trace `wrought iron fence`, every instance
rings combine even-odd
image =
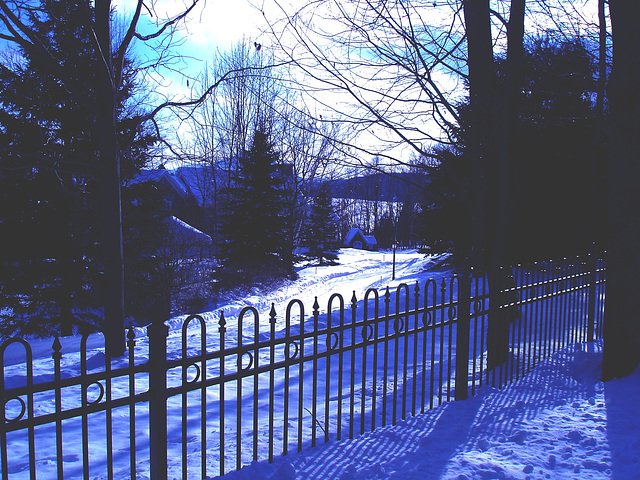
[[[216,325],[208,324],[199,314],[188,317],[182,325],[180,352],[167,352],[168,329],[162,322],[148,326],[145,336],[128,329],[128,357],[106,361],[96,372],[94,357],[87,359],[87,335],[78,345],[79,359],[65,352],[71,363],[80,361],[75,373],[64,367],[61,341],[54,339],[51,372],[34,372],[32,347],[22,339],[9,339],[0,346],[0,465],[2,478],[89,478],[99,471],[108,478],[134,478],[141,469],[149,471],[151,478],[164,479],[168,473],[183,478],[204,478],[240,468],[252,460],[267,459],[333,439],[348,438],[426,411],[448,400],[465,398],[486,383],[500,387],[521,377],[543,359],[567,344],[601,338],[606,270],[604,261],[588,257],[518,266],[502,270],[496,278],[503,279],[492,295],[485,275],[427,281],[424,285],[399,285],[394,291],[369,289],[359,301],[354,292],[348,303],[339,293],[331,296],[323,313],[317,301],[308,313],[300,300],[290,302],[280,322],[274,307],[265,322],[254,307],[244,308],[233,322],[221,314]],[[507,353],[495,366],[486,360],[493,348]],[[22,352],[21,360],[5,361],[10,349],[15,360],[16,349]]]

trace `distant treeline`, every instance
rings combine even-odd
[[[415,202],[419,197],[419,193],[429,181],[427,175],[421,172],[404,172],[389,174],[377,172],[350,178],[338,179],[330,181],[330,193],[333,198],[344,198],[391,202],[403,202],[408,198],[412,198]]]

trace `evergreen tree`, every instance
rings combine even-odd
[[[510,206],[509,241],[503,256],[509,261],[522,261],[562,255],[578,250],[587,251],[592,239],[590,234],[592,222],[602,223],[602,212],[590,211],[586,202],[592,190],[590,156],[593,121],[591,94],[595,88],[593,64],[588,51],[579,41],[569,41],[560,45],[543,37],[530,43],[525,56],[524,88],[519,101],[518,124],[512,130],[518,150],[511,160],[514,173],[514,198]],[[473,198],[471,161],[468,150],[468,104],[463,104],[458,109],[462,122],[454,133],[458,145],[435,149],[434,156],[439,160],[428,169],[431,181],[422,209],[424,243],[437,251],[464,252],[470,248],[472,206],[468,202]],[[499,62],[498,75],[503,78],[504,62]]]
[[[239,170],[230,193],[230,202],[223,225],[224,241],[220,248],[219,255],[222,265],[217,274],[220,283],[226,286],[286,276],[293,276],[293,258],[291,237],[283,188],[283,181],[276,167],[279,157],[272,144],[267,133],[261,129],[255,129],[251,148],[238,159]]]
[[[64,82],[52,75],[40,58],[27,48],[20,50],[13,63],[0,64],[0,188],[2,192],[0,211],[0,233],[7,243],[0,253],[0,294],[2,334],[60,332],[67,334],[78,328],[85,330],[95,328],[101,321],[102,290],[100,284],[103,268],[100,247],[101,231],[95,221],[98,185],[96,173],[98,166],[95,113],[94,108],[99,96],[96,90],[96,56],[91,27],[93,9],[89,1],[79,0],[68,2],[45,0],[31,10],[31,25],[36,35],[46,43],[45,48],[63,68],[73,72],[78,81],[71,94]],[[144,152],[154,137],[145,134],[136,118],[124,118],[124,104],[135,86],[132,69],[125,66],[126,79],[119,94],[119,146],[123,152],[123,174],[134,175],[146,158]]]
[[[304,233],[303,246],[307,248],[306,257],[313,261],[317,261],[317,265],[336,265],[338,257],[336,253],[339,246],[337,240],[337,218],[332,203],[329,184],[325,181],[319,187],[312,204],[307,227]]]

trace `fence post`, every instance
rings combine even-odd
[[[150,475],[153,480],[167,480],[167,406],[166,359],[168,328],[163,321],[155,321],[146,328],[149,339],[149,391],[150,395],[149,406],[149,425]]]
[[[592,251],[588,254],[587,266],[589,273],[588,305],[587,320],[587,341],[594,342],[595,324],[596,296],[597,272],[597,256],[594,252],[596,248],[592,248]]]
[[[471,269],[465,267],[458,278],[458,309],[457,322],[456,343],[455,388],[455,400],[466,400],[468,396],[469,358],[470,322],[471,286]]]

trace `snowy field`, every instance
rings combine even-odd
[[[348,441],[321,443],[317,447],[280,458],[278,445],[274,463],[255,462],[228,478],[297,478],[301,479],[418,478],[488,479],[493,478],[640,478],[640,433],[636,411],[640,390],[639,375],[605,384],[598,382],[599,346],[585,343],[580,350],[570,349],[549,359],[520,381],[499,391],[484,387],[470,401],[449,403],[421,415]],[[301,268],[297,281],[284,281],[269,288],[238,291],[217,300],[217,310],[201,314],[207,323],[207,350],[217,347],[220,312],[227,318],[227,346],[238,342],[237,316],[246,306],[255,307],[264,322],[273,303],[277,313],[275,329],[281,333],[286,326],[284,312],[291,299],[302,300],[308,316],[316,296],[326,318],[327,301],[333,293],[341,293],[347,303],[353,293],[361,300],[367,288],[379,289],[381,294],[386,286],[423,284],[430,278],[448,278],[452,273],[445,268],[434,268],[443,258],[426,258],[412,250],[396,252],[396,281],[391,281],[392,253],[342,250],[338,266]],[[107,479],[104,431],[106,422],[104,413],[89,415],[84,427],[79,417],[63,421],[63,478],[82,478],[83,453],[80,446],[84,435],[89,439],[90,479]],[[113,411],[115,479],[129,479],[129,411],[127,406]],[[179,396],[168,400],[169,478],[181,478],[182,421]],[[55,424],[35,428],[38,478],[56,478]],[[135,405],[137,478],[149,479],[148,402]],[[29,478],[28,465],[29,452],[25,434],[10,433],[7,440],[9,448],[9,478]],[[211,450],[209,472],[215,472],[220,444],[216,439],[220,416],[219,392],[206,390],[207,429],[213,434],[206,447]],[[7,349],[3,361],[6,387],[19,386],[25,383],[24,352],[18,344]],[[32,341],[35,382],[52,380],[51,340]],[[62,379],[80,374],[80,338],[63,338],[62,343]],[[198,478],[201,443],[197,429],[191,429],[185,436],[190,478]],[[88,373],[104,371],[101,335],[91,335],[87,342],[86,364]],[[167,321],[170,328],[167,346],[169,359],[181,357],[184,316]],[[137,328],[135,365],[147,362],[148,344],[144,328]],[[262,382],[258,396],[261,428],[269,413],[269,382]],[[197,324],[186,330],[187,353],[196,356],[201,335]],[[54,412],[52,395],[41,394],[36,398],[36,415]],[[235,393],[227,392],[225,418],[229,426],[237,420]],[[62,396],[63,410],[77,408],[81,392],[71,390]],[[111,384],[113,398],[127,397],[130,388],[126,380]],[[281,414],[282,377],[276,377],[275,406]],[[146,375],[136,375],[136,393],[148,390]],[[19,402],[8,402],[7,418],[18,416]],[[259,436],[260,458],[264,458],[269,442],[267,436]],[[100,385],[91,385],[88,390],[89,401],[100,397]],[[169,385],[180,383],[181,371],[169,371]],[[112,368],[127,367],[127,358],[113,360]],[[253,430],[250,423],[242,441],[251,444]],[[236,447],[230,442],[224,447],[226,457],[232,457]],[[255,332],[242,332],[243,342],[258,336]],[[199,408],[198,398],[189,397],[190,410]],[[247,449],[243,450],[243,465],[252,462]],[[244,402],[251,402],[251,392],[246,392]]]
[[[465,401],[446,403],[436,409],[350,440],[329,443],[275,460],[272,464],[258,462],[223,477],[232,480],[276,479],[341,480],[376,479],[449,479],[453,480],[498,479],[610,479],[629,480],[640,479],[640,366],[632,376],[604,383],[600,381],[602,355],[600,343],[586,343],[564,349],[543,362],[523,378],[500,390],[485,386],[481,388],[476,396]]]
[[[328,299],[335,293],[341,293],[347,303],[354,293],[361,299],[367,289],[380,289],[381,296],[386,286],[421,283],[432,277],[439,279],[450,275],[451,271],[427,271],[444,259],[426,257],[414,251],[396,251],[396,280],[392,281],[393,257],[390,252],[369,252],[344,249],[340,255],[340,265],[300,268],[297,281],[284,281],[267,289],[253,288],[247,291],[237,291],[217,300],[217,310],[202,313],[207,328],[206,347],[209,352],[219,347],[218,322],[222,311],[227,319],[226,347],[238,343],[238,315],[245,307],[254,307],[260,314],[261,333],[243,331],[243,341],[269,332],[268,315],[272,305],[279,314],[276,320],[275,330],[281,333],[285,326],[285,309],[292,299],[302,300],[308,316],[317,297],[326,326]],[[82,477],[83,453],[81,449],[83,436],[87,437],[91,478],[106,478],[105,425],[112,421],[115,434],[113,442],[114,477],[129,478],[130,412],[126,406],[114,410],[111,421],[103,413],[89,414],[83,424],[82,418],[71,418],[62,422],[64,479]],[[102,336],[98,334],[86,338],[86,356],[81,359],[82,339],[78,337],[61,338],[61,379],[72,378],[84,374],[98,374],[105,369]],[[34,428],[37,478],[56,478],[56,424],[50,423]],[[200,330],[198,325],[191,325],[183,336],[182,328],[185,316],[168,320],[167,355],[169,359],[181,358],[184,337],[188,356],[199,355]],[[168,400],[169,471],[179,478],[182,439],[180,399],[179,395]],[[142,402],[135,407],[136,439],[137,478],[149,478],[148,403]],[[29,478],[29,449],[27,432],[8,432],[7,443],[11,453],[7,470],[11,478]],[[4,352],[3,365],[5,388],[23,387],[29,374],[25,366],[25,350],[21,344],[13,344]],[[34,383],[53,381],[52,339],[30,340]],[[208,430],[219,429],[220,407],[219,392],[206,391]],[[199,468],[200,435],[188,432],[186,440],[189,459],[189,479]],[[61,411],[75,410],[78,416],[82,403],[82,392],[78,386],[62,390]],[[55,398],[52,391],[35,394],[34,417],[55,413]],[[148,361],[148,341],[145,328],[135,328],[135,366]],[[112,399],[122,399],[128,397],[130,386],[126,376],[109,384]],[[103,402],[106,388],[103,382],[88,385],[87,402]],[[227,424],[235,422],[236,408],[235,393],[229,392],[225,401]],[[6,415],[8,419],[18,418],[23,405],[16,399],[6,403]],[[148,391],[148,376],[139,374],[135,378],[135,393]],[[181,385],[181,369],[173,369],[167,374],[169,386]],[[269,383],[262,382],[258,394],[261,408],[269,395]],[[127,356],[111,361],[111,369],[127,368]],[[269,445],[265,435],[259,441],[260,458],[264,458]],[[219,454],[212,453],[209,471],[218,471]],[[209,447],[214,453],[220,444],[214,432]],[[280,376],[276,379],[277,397],[282,398],[282,380]],[[200,403],[200,398],[189,398],[190,408]],[[244,402],[251,402],[250,395],[244,395]],[[268,416],[262,409],[261,417]],[[247,438],[251,442],[251,430]],[[307,387],[307,398],[311,390]]]

